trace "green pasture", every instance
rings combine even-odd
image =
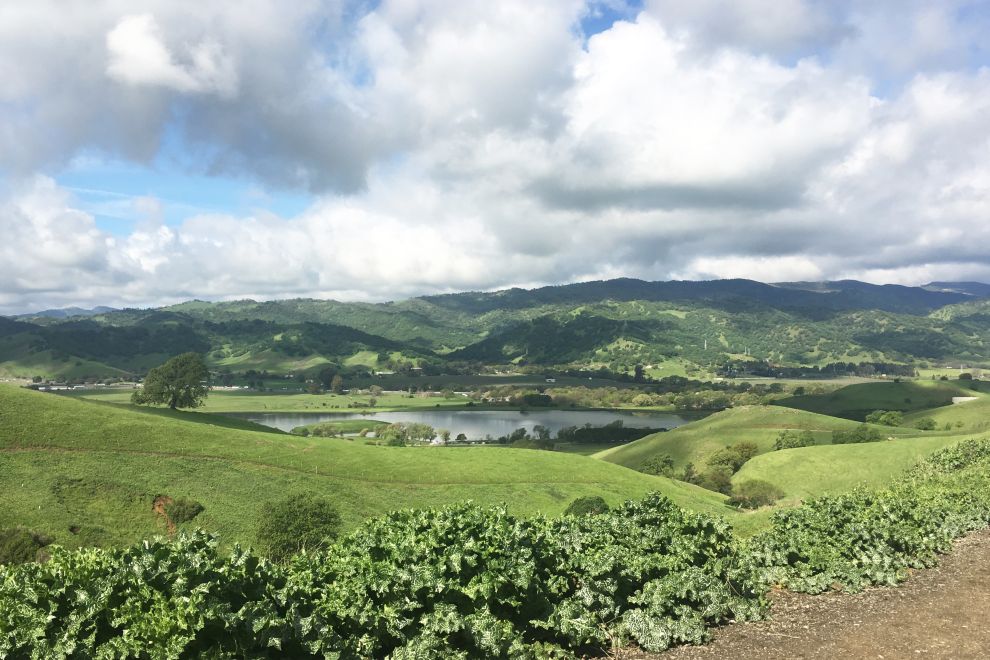
[[[889,381],[853,384],[823,395],[808,395],[785,398],[777,401],[778,405],[828,415],[861,421],[871,412],[878,410],[899,410],[907,413],[950,405],[953,397],[969,395],[969,390],[962,386],[960,381],[944,381],[906,380],[901,382]]]
[[[156,495],[193,498],[206,508],[191,524],[219,533],[227,542],[251,542],[263,503],[295,492],[317,492],[336,501],[349,528],[364,519],[396,508],[435,506],[463,500],[506,504],[516,515],[559,514],[576,496],[599,495],[614,504],[658,489],[686,508],[734,517],[734,510],[724,505],[724,497],[699,488],[569,453],[480,447],[376,447],[344,439],[303,437],[218,426],[215,417],[199,413],[157,414],[0,385],[0,499],[0,527],[24,525],[50,535],[66,546],[128,543],[164,531],[163,523],[151,508]]]
[[[830,443],[832,431],[856,428],[857,424],[853,421],[777,406],[744,406],[725,410],[667,432],[654,434],[624,445],[595,454],[596,458],[639,470],[651,457],[668,453],[673,459],[676,470],[681,470],[690,462],[700,471],[710,455],[720,449],[739,442],[752,442],[763,452],[771,451],[779,434],[786,430],[811,430],[819,444]],[[892,430],[884,427],[885,433]]]

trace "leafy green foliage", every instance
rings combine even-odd
[[[314,551],[329,545],[340,532],[342,521],[340,514],[331,502],[325,498],[305,493],[290,496],[284,499],[267,503],[263,506],[258,529],[258,541],[270,557],[282,561],[295,553],[303,550]]]
[[[770,506],[782,498],[784,494],[780,488],[766,481],[753,479],[741,482],[733,485],[728,503],[746,509],[754,509],[764,506]]]
[[[150,370],[145,378],[142,390],[134,392],[132,402],[139,404],[166,404],[170,409],[196,407],[201,406],[208,392],[209,372],[201,354],[189,352],[172,358],[160,366]]]
[[[608,513],[610,508],[603,498],[599,496],[583,496],[574,499],[564,511],[564,515],[591,515]]]
[[[516,658],[563,657],[568,649],[607,649],[611,643],[632,641],[653,652],[677,643],[705,641],[710,625],[759,616],[765,607],[759,586],[737,559],[737,544],[727,526],[717,519],[683,512],[662,496],[654,495],[602,515],[519,520],[500,508],[484,508],[469,504],[433,510],[404,510],[370,522],[321,553],[298,555],[286,564],[270,563],[240,549],[221,554],[215,539],[200,533],[119,550],[54,551],[50,563],[0,570],[0,655],[81,656],[160,655],[164,656],[395,657]]]
[[[933,418],[929,417],[924,417],[917,420],[914,425],[917,429],[926,431],[935,430],[937,426],[936,422]]]

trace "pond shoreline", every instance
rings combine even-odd
[[[217,413],[225,416],[244,420],[289,432],[294,428],[327,422],[339,422],[349,420],[365,420],[369,422],[397,423],[401,422],[426,424],[439,430],[445,429],[456,435],[464,433],[469,440],[476,441],[508,435],[520,427],[532,431],[536,425],[548,427],[553,434],[566,427],[603,426],[620,421],[626,426],[636,428],[671,429],[702,418],[704,414],[689,414],[650,410],[551,408],[529,409],[511,409],[507,408],[481,409],[460,407],[455,409],[447,408],[400,410],[302,411],[286,412],[273,411]]]

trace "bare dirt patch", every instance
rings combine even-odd
[[[686,660],[720,658],[800,659],[867,658],[884,659],[927,658],[977,659],[990,657],[990,622],[986,619],[990,608],[990,530],[983,530],[957,541],[954,549],[936,568],[915,572],[899,587],[870,589],[859,594],[832,593],[815,596],[782,592],[774,592],[771,617],[768,621],[737,624],[717,630],[713,642],[705,646],[674,648],[658,656],[630,654],[627,658],[655,658],[663,660]]]
[[[175,533],[176,529],[176,525],[170,518],[167,512],[167,506],[173,502],[172,498],[166,495],[159,495],[154,498],[152,505],[152,511],[164,521],[167,531],[170,535]]]

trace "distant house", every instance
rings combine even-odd
[[[546,377],[545,382],[550,383],[556,383],[556,379],[554,378],[547,378]]]

